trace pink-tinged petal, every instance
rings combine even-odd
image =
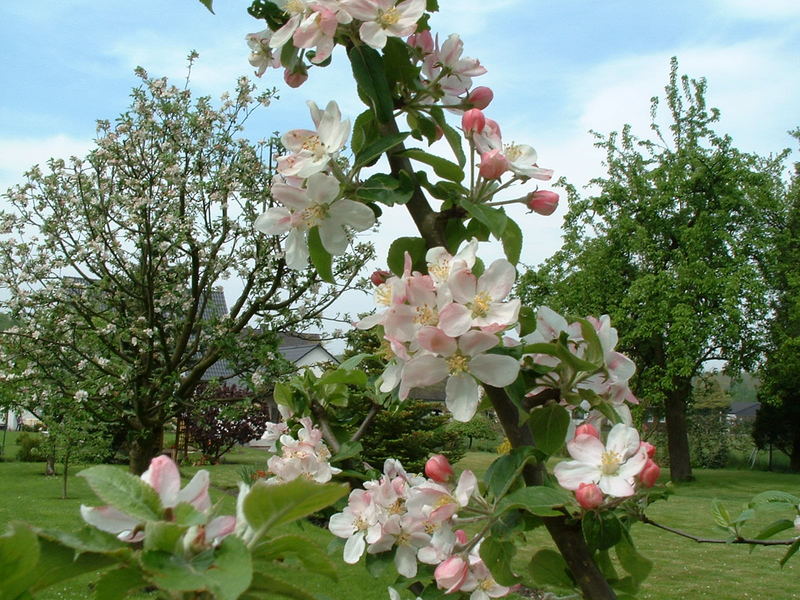
[[[350,537],[356,530],[353,524],[353,514],[349,515],[345,513],[336,513],[330,517],[328,524],[329,530],[336,536],[342,538]]]
[[[208,493],[209,487],[209,473],[205,470],[199,470],[189,483],[177,494],[176,503],[185,502],[190,504],[199,511],[203,512],[207,510],[211,507],[211,501]]]
[[[504,387],[509,385],[515,381],[519,373],[520,365],[518,360],[510,356],[490,354],[481,354],[472,359],[469,364],[469,369],[470,373],[483,382],[495,387]]]
[[[410,578],[415,576],[417,571],[416,549],[413,547],[408,545],[398,546],[394,560],[396,568],[399,574],[405,577]]]
[[[286,232],[290,230],[292,226],[292,215],[288,209],[281,207],[274,207],[269,209],[255,220],[254,227],[259,232],[269,235],[278,235]]]
[[[634,486],[618,475],[602,475],[597,483],[603,493],[610,496],[617,497],[627,497],[632,495],[636,492]]]
[[[149,468],[141,475],[141,479],[157,491],[161,499],[163,507],[172,507],[177,503],[177,499],[180,488],[180,475],[176,464],[168,456],[162,455],[152,459]]]
[[[449,337],[457,337],[467,332],[470,328],[472,323],[471,312],[465,305],[452,302],[443,307],[439,312],[439,326]]]
[[[560,486],[566,489],[574,491],[578,489],[581,483],[593,483],[597,482],[601,475],[600,467],[576,461],[564,461],[554,466],[554,474],[557,479]]]
[[[347,248],[349,240],[341,224],[331,219],[325,219],[318,225],[321,242],[326,251],[335,256],[343,254]]]
[[[132,531],[140,522],[132,517],[110,506],[90,507],[81,504],[80,511],[81,515],[85,522],[103,531],[114,534],[119,534]]]
[[[640,438],[637,430],[622,423],[617,423],[609,432],[606,445],[608,450],[615,452],[624,457],[633,455],[640,448]]]
[[[271,193],[273,198],[285,206],[293,210],[298,211],[308,208],[311,204],[307,196],[307,191],[294,186],[279,182],[275,182],[271,187]]]
[[[480,278],[477,285],[478,292],[482,291],[486,291],[490,296],[495,301],[504,299],[511,290],[516,279],[516,270],[512,264],[506,259],[498,259],[493,262]]]
[[[215,542],[234,532],[236,527],[236,518],[232,516],[219,516],[210,521],[205,530],[206,539],[211,540]]]
[[[364,532],[360,531],[348,538],[345,544],[343,556],[344,561],[348,564],[356,564],[364,552],[366,546],[364,538]]]
[[[546,306],[539,306],[537,313],[537,329],[543,336],[546,342],[557,339],[562,331],[567,331],[569,326],[565,318]]]
[[[308,250],[305,233],[294,229],[289,232],[285,241],[285,259],[288,267],[295,270],[302,270],[307,267],[309,255]]]
[[[429,326],[421,328],[417,334],[417,339],[421,347],[435,354],[446,356],[452,355],[457,350],[457,343],[455,339],[447,335],[440,328]]]
[[[479,354],[483,353],[499,344],[499,338],[494,334],[475,330],[464,333],[459,339],[459,347],[464,354],[474,357]]]
[[[388,38],[386,31],[376,21],[363,22],[359,30],[359,36],[364,43],[375,49],[380,50],[385,46]]]
[[[370,0],[344,0],[343,2],[345,10],[355,19],[362,21],[368,21],[374,19],[377,15],[377,9],[378,7],[374,1]]]
[[[446,405],[456,421],[467,422],[474,416],[479,402],[479,388],[473,377],[465,373],[460,373],[448,378],[446,385]]]
[[[477,488],[477,478],[471,470],[464,470],[461,475],[453,495],[461,506],[467,506],[471,497]]]
[[[275,48],[281,47],[286,43],[287,43],[300,23],[302,15],[300,14],[296,14],[289,19],[283,26],[273,33],[269,43],[270,47]]]
[[[648,459],[646,449],[642,448],[639,451],[622,464],[620,466],[617,472],[618,475],[624,479],[629,480],[640,474],[647,463]]]
[[[569,454],[575,459],[582,462],[591,464],[600,465],[602,456],[606,449],[602,442],[597,438],[588,434],[578,434],[572,441],[568,442],[567,447]]]
[[[386,316],[386,312],[381,312],[365,317],[356,323],[355,324],[356,328],[363,330],[367,330],[379,324],[382,324]]]
[[[304,129],[296,129],[286,132],[281,138],[281,143],[290,151],[294,153],[298,153],[302,151],[309,140],[317,137],[317,132],[315,131]]]
[[[636,368],[634,362],[622,354],[617,352],[611,352],[606,355],[605,360],[607,368],[612,372],[613,376],[621,380],[626,381],[634,375]]]
[[[448,286],[452,294],[455,301],[464,304],[471,303],[477,292],[478,280],[469,270],[460,270],[452,274],[448,282]]]
[[[381,392],[386,393],[390,392],[395,389],[400,382],[403,370],[405,365],[393,361],[388,364],[381,377],[380,390]]]
[[[447,377],[448,369],[447,363],[443,359],[429,355],[417,355],[405,364],[402,377],[403,383],[403,387],[411,388],[416,387],[423,387],[435,384]]]
[[[329,213],[329,218],[340,223],[352,228],[357,231],[363,231],[373,226],[375,222],[375,214],[368,206],[362,203],[343,198],[333,203],[330,208]]]
[[[517,322],[521,303],[519,299],[514,299],[504,303],[496,302],[491,304],[488,312],[485,317],[479,317],[475,319],[475,325],[482,328],[491,328],[499,330]]]
[[[396,304],[386,311],[383,323],[386,334],[402,342],[407,342],[413,340],[417,331],[417,327],[414,322],[415,312],[413,307],[406,305]]]

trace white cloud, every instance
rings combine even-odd
[[[93,144],[89,139],[83,140],[59,134],[43,138],[10,138],[0,139],[0,190],[4,191],[9,187],[15,184],[21,183],[23,174],[35,164],[43,165],[51,158],[66,158],[85,155]]]
[[[718,7],[721,12],[728,16],[732,15],[742,18],[768,20],[778,20],[800,16],[800,3],[796,0],[715,0]]]
[[[457,31],[462,37],[478,34],[493,26],[493,21],[490,17],[494,14],[504,12],[518,5],[526,5],[531,0],[458,0],[454,2],[450,0],[440,0],[440,13],[434,13],[431,19],[432,30],[438,31],[445,36]]]

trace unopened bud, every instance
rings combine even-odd
[[[466,137],[474,133],[480,133],[483,131],[486,121],[485,117],[481,110],[475,108],[465,111],[462,117],[462,128]]]
[[[648,442],[642,441],[640,444],[640,448],[642,448],[646,451],[648,458],[653,459],[656,451],[656,447]]]
[[[462,529],[461,529],[454,531],[457,543],[463,545],[467,543],[468,539],[466,532]]]
[[[287,85],[292,88],[297,88],[301,86],[308,78],[307,72],[303,71],[299,71],[293,72],[288,69],[284,69],[284,79]]]
[[[421,49],[424,53],[429,54],[434,51],[434,41],[430,29],[413,34],[407,38],[407,42],[409,46]]]
[[[575,438],[579,435],[590,435],[600,440],[600,434],[596,427],[587,423],[585,423],[578,426],[575,431]]]
[[[464,584],[469,573],[468,564],[460,556],[451,556],[437,566],[434,572],[434,577],[439,588],[445,590],[448,594],[459,590]]]
[[[439,454],[431,456],[425,465],[425,474],[431,479],[440,483],[447,482],[453,475],[453,470],[447,458],[444,455]]]
[[[599,487],[593,483],[581,483],[575,493],[576,499],[581,507],[587,510],[592,510],[600,506],[604,499],[603,494]]]
[[[372,283],[376,286],[382,285],[384,283],[392,276],[391,272],[384,270],[376,270],[371,274],[370,279]]]
[[[639,480],[644,487],[649,488],[655,484],[660,475],[660,468],[653,460],[648,458],[648,459],[639,475]]]
[[[556,210],[559,200],[559,196],[554,192],[546,190],[540,190],[528,194],[527,205],[530,210],[544,216],[549,216]]]
[[[486,108],[490,104],[493,99],[493,91],[489,88],[485,86],[480,86],[473,89],[467,97],[467,102],[474,108],[482,110]]]
[[[498,148],[481,154],[481,161],[479,167],[479,173],[483,178],[488,180],[497,179],[508,169],[508,161]]]

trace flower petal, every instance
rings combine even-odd
[[[475,414],[479,401],[479,388],[474,378],[465,373],[460,373],[448,378],[446,385],[446,405],[452,414],[455,420],[463,422],[468,422]]]
[[[520,366],[518,360],[510,356],[490,354],[482,354],[473,358],[469,364],[469,371],[481,381],[495,387],[504,387],[514,382],[519,374]]]
[[[564,461],[554,466],[554,474],[558,481],[559,485],[569,490],[577,490],[581,483],[592,483],[597,482],[601,474],[599,467],[578,461]]]

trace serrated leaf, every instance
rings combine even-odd
[[[534,409],[530,414],[529,423],[533,433],[535,447],[546,454],[553,455],[565,444],[566,437],[570,422],[570,414],[565,408],[558,404],[553,403]]]
[[[508,510],[521,509],[537,516],[563,516],[564,512],[562,508],[570,501],[571,497],[562,491],[544,486],[530,486],[516,490],[505,497],[500,501],[495,512],[499,514]]]
[[[712,503],[712,513],[715,523],[720,527],[724,529],[729,529],[731,526],[731,517],[726,507],[718,500],[714,500]]]
[[[523,237],[522,232],[518,225],[514,220],[509,218],[506,223],[501,239],[505,254],[508,261],[515,265],[518,263],[521,254]]]
[[[350,142],[350,146],[353,153],[357,155],[365,146],[370,144],[376,140],[379,136],[377,126],[375,120],[373,110],[367,109],[356,117],[353,126],[353,131]]]
[[[519,313],[520,334],[521,338],[535,331],[537,327],[536,315],[534,310],[527,306],[521,306]]]
[[[533,457],[532,453],[533,449],[527,446],[513,449],[509,453],[501,456],[492,462],[486,471],[483,478],[486,483],[488,490],[495,499],[503,497],[516,481],[518,475],[525,464]]]
[[[101,500],[123,512],[142,521],[152,521],[161,519],[163,511],[158,493],[150,486],[139,478],[118,468],[107,465],[98,465],[82,471],[77,476],[85,478],[89,486]]]
[[[436,174],[444,179],[454,182],[461,182],[464,178],[464,172],[458,165],[438,156],[429,153],[417,148],[404,150],[401,154],[406,157],[431,166]]]
[[[186,529],[174,523],[161,521],[159,522],[148,522],[145,526],[145,537],[143,550],[148,551],[160,550],[171,554],[177,550],[182,535]]]
[[[492,207],[476,203],[466,199],[460,201],[461,206],[473,217],[485,225],[494,236],[498,239],[502,239],[503,233],[507,225],[508,219],[507,215],[499,208]]]
[[[60,582],[71,579],[89,572],[93,572],[106,567],[118,561],[114,556],[105,554],[85,553],[78,554],[74,549],[41,537],[39,541],[40,549],[40,556],[36,569],[37,579],[31,587],[31,591],[35,592]]]
[[[780,519],[771,523],[760,531],[758,533],[755,537],[755,539],[762,540],[767,539],[785,530],[794,528],[794,522],[788,519]]]
[[[407,185],[408,181],[402,182],[388,174],[379,173],[372,176],[362,183],[356,190],[356,198],[362,201],[371,202],[375,202],[390,206],[407,203],[413,195],[413,189]]]
[[[615,552],[623,569],[632,576],[635,581],[639,584],[647,578],[652,570],[653,566],[652,561],[638,553],[627,532],[623,532],[622,537],[615,547]]]
[[[621,523],[614,513],[608,512],[588,511],[583,516],[581,525],[584,537],[591,551],[606,550],[616,545],[622,537],[623,533],[623,528]]]
[[[39,560],[40,549],[35,533],[27,526],[15,523],[10,525],[5,533],[0,536],[0,600],[13,600],[29,589],[33,582],[34,576],[33,572]]]
[[[378,121],[385,123],[393,119],[393,100],[387,79],[385,74],[383,61],[379,53],[374,49],[364,45],[356,45],[349,50],[348,55],[350,59],[353,75],[360,89],[367,98],[374,111]]]
[[[320,378],[319,383],[323,385],[343,384],[359,386],[364,386],[367,382],[367,376],[364,371],[352,369],[348,370],[341,368],[328,372]]]
[[[291,600],[319,600],[317,597],[291,583],[285,581],[263,572],[258,572],[253,575],[252,582],[249,589],[241,596],[241,600],[262,600],[275,597],[288,598]]]
[[[594,365],[602,365],[604,361],[604,355],[603,348],[596,330],[592,324],[587,319],[576,319],[580,326],[582,336],[586,345],[585,360]]]
[[[423,272],[427,271],[425,260],[425,255],[427,251],[427,246],[425,242],[422,238],[410,237],[402,237],[395,239],[390,246],[387,257],[387,265],[392,272],[401,277],[404,270],[405,252],[409,252],[412,260],[412,269]]]
[[[460,167],[463,169],[466,164],[466,157],[463,148],[461,134],[447,123],[444,113],[440,107],[433,107],[430,112],[431,115],[442,130],[445,138],[450,146],[455,156]]]
[[[343,484],[318,484],[301,478],[287,483],[275,485],[260,481],[254,484],[244,500],[244,513],[250,526],[257,530],[267,531],[280,525],[298,520],[331,505],[348,493],[348,486]]]
[[[780,559],[779,563],[782,568],[788,560],[800,549],[800,539],[798,539],[789,547],[785,555]]]
[[[333,562],[327,555],[316,543],[309,539],[298,535],[285,535],[267,540],[256,548],[253,553],[254,560],[270,561],[282,560],[288,557],[295,557],[310,571],[318,573],[334,581],[338,581],[338,575]]]
[[[749,506],[754,507],[761,504],[773,503],[794,505],[795,506],[800,505],[800,498],[789,493],[776,490],[771,490],[760,493],[753,498],[749,504]]]
[[[402,132],[395,134],[381,137],[365,146],[355,157],[354,168],[358,168],[368,164],[380,157],[383,153],[387,152],[401,143],[407,138],[410,132]]]
[[[511,571],[511,562],[516,552],[516,548],[514,543],[507,541],[500,541],[492,537],[488,537],[483,540],[480,549],[480,556],[492,574],[494,578],[500,585],[511,586],[516,584],[520,579]]]
[[[85,553],[127,553],[131,547],[112,534],[97,529],[93,527],[86,526],[76,532],[66,532],[55,530],[37,530],[37,535],[41,538],[56,542],[75,550],[76,554]]]
[[[342,443],[338,452],[330,458],[329,462],[333,464],[358,456],[363,450],[363,445],[358,441],[347,441]]]
[[[95,584],[94,595],[94,600],[122,600],[132,592],[136,592],[149,584],[143,577],[142,571],[135,567],[129,566],[123,566],[118,568],[110,570],[102,574]]]
[[[311,261],[320,277],[324,281],[328,283],[335,284],[335,279],[332,270],[332,256],[324,247],[321,240],[318,227],[312,227],[308,233],[308,248]]]
[[[549,549],[544,549],[538,551],[532,558],[528,566],[528,570],[536,583],[542,586],[552,586],[563,589],[571,589],[574,585],[571,575],[566,563],[560,553]]]

